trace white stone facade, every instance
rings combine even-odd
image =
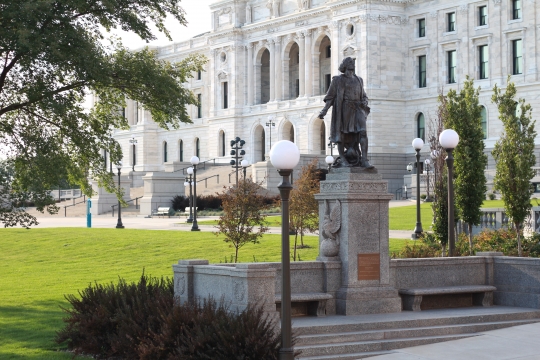
[[[487,150],[492,149],[503,128],[491,99],[493,85],[504,87],[509,74],[521,72],[511,76],[520,96],[533,106],[533,118],[540,119],[540,5],[538,0],[429,1],[421,0],[398,1],[367,0],[222,0],[211,5],[213,30],[189,40],[156,49],[160,58],[174,62],[192,53],[202,53],[210,59],[199,79],[197,74],[185,85],[201,98],[202,108],[190,107],[193,124],[185,124],[175,131],[161,130],[151,121],[149,113],[132,101],[125,112],[131,126],[130,131],[118,131],[114,137],[123,145],[126,166],[132,164],[132,146],[128,139],[137,138],[135,171],[164,171],[166,162],[187,161],[198,152],[201,160],[220,158],[225,162],[230,161],[228,142],[238,136],[246,141],[247,159],[252,163],[264,160],[272,143],[282,139],[294,140],[303,154],[319,155],[331,152],[327,146],[331,114],[322,121],[316,117],[324,105],[322,100],[330,77],[338,74],[338,65],[345,56],[357,58],[357,74],[363,78],[372,111],[368,118],[369,158],[390,183],[390,192],[401,186],[407,163],[413,159],[412,139],[418,136],[417,120],[420,113],[424,114],[427,133],[430,119],[435,115],[438,91],[459,90],[467,74],[475,80],[475,86],[481,86],[480,100],[487,113]],[[420,56],[426,58],[425,87],[420,87]],[[454,50],[455,83],[449,83],[450,72],[449,55]],[[486,45],[487,69],[482,72],[480,47]],[[518,45],[521,39],[522,52],[518,54],[513,47]],[[425,36],[421,36],[421,21],[425,24]],[[276,127],[266,126],[270,119]],[[163,152],[167,142],[167,159]],[[429,153],[426,145],[423,156]]]

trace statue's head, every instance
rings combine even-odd
[[[355,66],[355,61],[356,59],[350,57],[346,57],[342,62],[339,67],[339,71],[343,73],[347,72],[345,71],[348,70],[353,70],[354,72]]]

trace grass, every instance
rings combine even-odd
[[[235,250],[210,232],[200,232],[100,229],[72,228],[54,228],[50,229],[0,229],[0,299],[0,359],[46,359],[71,359],[71,354],[62,351],[53,341],[56,331],[63,327],[61,306],[68,306],[63,294],[75,294],[92,282],[96,281],[101,283],[116,282],[119,276],[129,281],[136,281],[143,271],[152,276],[172,276],[171,265],[181,259],[207,258],[211,263],[225,262]],[[279,235],[265,235],[260,244],[249,244],[240,249],[239,256],[241,262],[260,261],[280,261],[281,244]],[[314,260],[318,254],[318,237],[308,236],[303,240],[312,247],[298,250],[302,261]],[[390,240],[390,251],[396,251],[403,247],[407,240]]]

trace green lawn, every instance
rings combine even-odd
[[[71,359],[71,354],[58,352],[58,347],[52,342],[56,331],[63,327],[61,306],[67,306],[63,294],[75,293],[92,282],[115,282],[120,276],[130,281],[138,279],[144,268],[146,273],[155,276],[172,276],[171,265],[181,259],[207,259],[212,263],[223,262],[234,253],[233,248],[211,233],[204,232],[162,231],[71,228],[49,229],[0,229],[0,348],[0,359]],[[242,262],[257,261],[280,261],[280,235],[265,235],[260,244],[249,244],[241,249],[239,255]],[[314,260],[318,254],[318,236],[306,236],[304,242],[312,247],[298,250],[302,261]],[[399,250],[408,240],[390,240],[390,252]]]

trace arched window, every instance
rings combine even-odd
[[[289,140],[294,143],[294,128],[291,124],[289,132]]]
[[[226,152],[225,146],[226,142],[225,141],[225,133],[222,129],[219,134],[219,156],[225,156],[225,150]]]
[[[314,63],[314,74],[316,82],[318,82],[318,91],[317,95],[326,94],[330,85],[331,79],[331,42],[328,36],[324,36],[320,43],[319,48],[319,59],[318,64]]]
[[[289,99],[295,99],[300,96],[300,92],[299,73],[300,67],[298,59],[299,59],[299,47],[295,42],[291,47],[289,53],[289,59],[288,76],[289,80],[288,87]]]
[[[260,99],[261,99],[260,103],[263,104],[268,103],[270,99],[270,53],[267,48],[263,53],[261,58],[260,91],[261,92]]]
[[[325,154],[326,150],[326,132],[325,123],[323,122],[321,122],[320,129],[320,152],[321,154]]]
[[[183,144],[183,140],[180,140],[179,143],[179,161],[182,162],[184,161],[184,153]]]
[[[487,137],[487,111],[485,107],[483,106],[481,106],[481,124],[484,136],[483,137],[485,140]]]
[[[420,138],[425,141],[425,118],[422,112],[417,116],[417,137]]]
[[[200,158],[200,139],[198,138],[196,138],[195,144],[195,148],[196,152],[195,155]]]
[[[168,160],[167,146],[167,142],[164,142],[163,145],[163,162],[167,162]]]

